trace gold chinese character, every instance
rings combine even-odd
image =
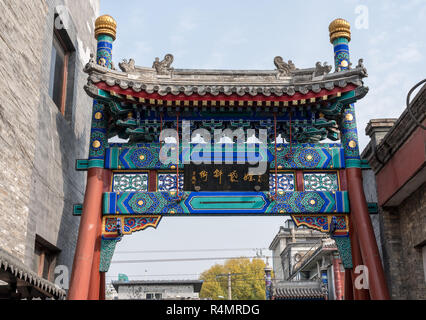
[[[195,185],[196,185],[197,182],[196,173],[197,172],[193,171],[192,178],[192,184]]]
[[[203,170],[203,172],[202,170],[199,174],[201,179],[205,182],[209,181],[208,180],[208,172],[207,172]]]
[[[262,176],[258,176],[258,183],[262,183]]]
[[[223,174],[223,170],[216,169],[213,174],[215,178],[219,178],[219,184],[221,184],[221,179]]]
[[[252,175],[246,174],[244,177],[244,181],[246,181],[253,182],[254,176]]]
[[[230,182],[233,183],[238,182],[238,175],[235,169],[233,172],[232,172],[228,175],[230,178]]]

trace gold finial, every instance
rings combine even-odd
[[[330,35],[330,41],[332,44],[334,40],[340,37],[342,37],[348,39],[348,41],[351,41],[351,35],[350,26],[349,22],[343,19],[340,18],[335,20],[331,23],[329,27]]]
[[[117,23],[111,16],[107,15],[104,15],[97,18],[95,24],[95,38],[97,39],[99,35],[107,35],[111,36],[115,41],[116,37],[116,33]]]

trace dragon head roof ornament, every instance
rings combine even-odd
[[[281,56],[278,56],[274,58],[274,63],[277,68],[280,75],[281,76],[291,76],[292,72],[296,70],[297,70],[293,62],[290,60],[286,63]]]
[[[172,54],[166,54],[163,60],[162,61],[157,57],[153,63],[152,69],[153,67],[157,72],[158,74],[163,75],[167,75],[171,73],[172,70],[173,72],[173,68],[170,67],[174,60],[174,58]]]

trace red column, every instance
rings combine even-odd
[[[100,298],[101,274],[99,270],[100,266],[101,247],[102,235],[102,214],[98,217],[97,236],[95,246],[91,271],[91,276],[89,289],[88,300],[100,300]],[[104,170],[102,178],[103,178],[103,192],[111,192],[111,188],[112,170]]]
[[[355,228],[354,230],[353,222],[351,217],[349,217],[349,224],[351,244],[352,259],[353,267],[352,272],[353,292],[354,300],[369,300],[369,295],[368,290],[363,289],[359,290],[354,286],[356,276],[355,271],[356,267],[363,264],[362,256],[359,245],[359,240]]]
[[[350,205],[351,203],[351,216],[353,220],[354,231],[355,231],[358,238],[363,263],[368,268],[369,276],[370,295],[373,300],[387,300],[390,298],[378,249],[371,221],[369,214],[362,183],[362,173],[360,168],[346,168]]]
[[[345,269],[345,274],[344,278],[345,282],[344,297],[345,300],[354,300],[353,294],[352,277],[352,269]]]
[[[68,297],[69,300],[84,300],[88,299],[90,280],[93,260],[98,229],[99,219],[102,214],[101,210],[102,206],[102,196],[104,188],[104,169],[98,168],[90,168],[87,174],[87,183],[82,215],[81,218],[77,243],[75,253]]]
[[[304,191],[304,175],[302,170],[298,170],[297,172],[296,170],[296,183],[297,187],[296,190],[299,191]]]
[[[91,271],[90,283],[89,287],[89,291],[87,300],[99,300],[100,286],[100,280],[101,282],[99,269],[100,263],[101,244],[102,230],[102,219],[99,219],[97,229],[98,230],[97,235],[95,246]]]
[[[356,232],[353,227],[352,219],[350,218],[351,241],[351,247],[353,267],[352,271],[353,283],[354,300],[369,300],[369,294],[368,290],[364,289],[357,289],[355,286],[355,280],[357,276],[355,272],[357,266],[363,265],[363,262],[359,245],[359,240]]]
[[[101,276],[100,283],[99,300],[106,300],[106,274],[107,273],[103,272],[99,275]]]
[[[149,179],[148,186],[148,191],[151,192],[156,192],[157,190],[157,170],[150,170],[148,175]]]
[[[340,271],[341,261],[338,257],[333,256],[333,266],[334,280],[334,284],[336,300],[343,300],[343,295],[344,285],[342,280]]]

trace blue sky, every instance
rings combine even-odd
[[[175,57],[173,68],[251,69],[274,69],[273,58],[278,55],[295,63],[298,68],[313,67],[317,61],[333,63],[333,48],[329,41],[328,26],[333,19],[343,17],[352,24],[351,58],[354,65],[362,58],[370,76],[364,81],[370,89],[369,94],[356,105],[361,148],[369,142],[364,132],[369,119],[397,117],[404,111],[406,94],[413,85],[424,78],[426,66],[425,62],[426,0],[339,0],[317,1],[233,0],[197,1],[187,0],[158,2],[134,0],[119,1],[111,0],[101,0],[101,14],[111,14],[118,21],[118,33],[113,53],[115,64],[126,58],[134,58],[137,65],[151,67],[155,57],[163,58],[165,54],[172,53]],[[134,250],[170,250],[214,248],[267,248],[284,220],[278,217],[259,218],[164,218],[157,230],[147,230],[123,239],[116,252]],[[113,264],[108,275],[110,280],[120,272],[128,274],[131,279],[149,279],[149,275],[182,274],[187,276],[168,278],[193,278],[215,262],[177,262],[179,263]],[[205,254],[187,253],[167,253],[131,255],[116,253],[114,260],[131,259],[152,259],[201,256],[253,255],[255,251],[235,252],[210,252]],[[359,12],[368,9],[368,28],[357,28],[357,23],[361,18]],[[146,277],[134,277],[130,275],[146,275]],[[156,276],[151,278],[166,278]]]

